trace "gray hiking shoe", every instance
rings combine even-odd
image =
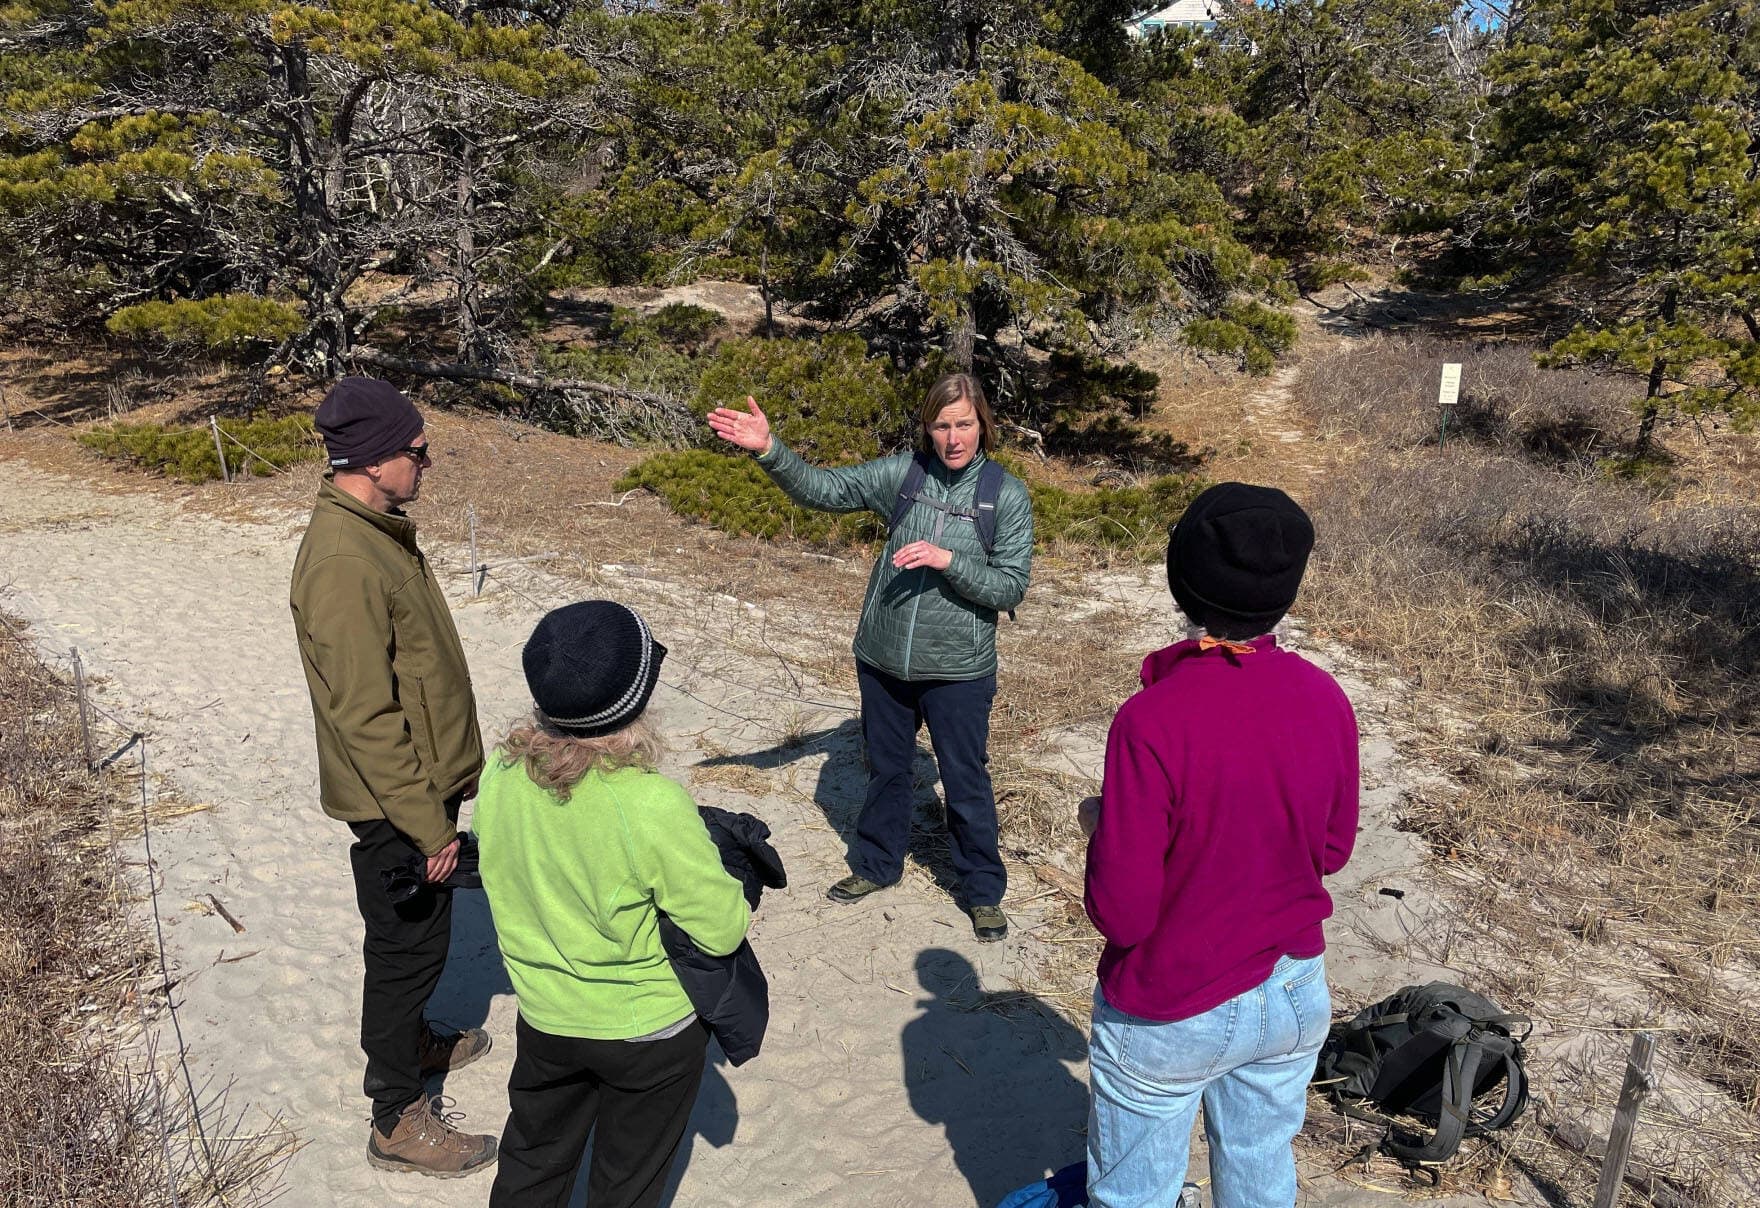
[[[1007,935],[1009,926],[1007,917],[999,906],[973,906],[969,910],[975,936],[981,942],[993,942],[1001,940]]]
[[[858,875],[852,874],[835,883],[827,892],[827,897],[834,901],[845,903],[852,903],[886,887],[868,880]]]

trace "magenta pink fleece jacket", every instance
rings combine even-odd
[[[1358,736],[1352,706],[1331,676],[1267,636],[1252,641],[1253,653],[1234,654],[1187,640],[1151,654],[1142,665],[1143,688],[1118,710],[1108,736],[1100,817],[1087,855],[1086,910],[1107,941],[1097,972],[1107,1002],[1124,1013],[1159,1021],[1183,1020],[1211,1009],[1263,982],[1281,956],[1312,957],[1325,950],[1321,924],[1333,908],[1321,879],[1342,869],[1354,846],[1358,816]]]

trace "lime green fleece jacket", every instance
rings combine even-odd
[[[633,768],[587,774],[564,803],[529,779],[521,762],[508,763],[499,751],[488,760],[472,818],[480,849],[480,869],[505,964],[524,1019],[544,1033],[594,1039],[628,1039],[648,1034],[684,1018],[692,1008],[665,955],[658,935],[657,911],[664,911],[707,953],[718,956],[734,952],[746,933],[750,916],[739,882],[727,872],[690,795],[671,778]]]

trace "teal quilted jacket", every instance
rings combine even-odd
[[[1027,490],[1019,478],[1007,475],[998,500],[994,552],[986,556],[972,521],[920,503],[911,508],[892,535],[871,573],[854,642],[855,657],[895,677],[908,680],[972,680],[995,673],[997,614],[1017,606],[1028,587],[1034,526]],[[912,460],[908,453],[829,470],[813,467],[775,439],[770,449],[756,460],[773,481],[800,506],[835,512],[871,511],[888,521]],[[972,510],[982,454],[955,473],[932,457],[921,494]],[[901,545],[924,539],[951,551],[954,559],[946,571],[894,568],[890,557]]]

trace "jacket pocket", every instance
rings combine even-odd
[[[412,737],[416,739],[418,752],[424,763],[424,769],[431,777],[436,760],[437,744],[432,709],[429,701],[426,681],[421,677],[411,676],[410,680],[414,688],[416,711],[419,716],[419,726],[412,726]]]

